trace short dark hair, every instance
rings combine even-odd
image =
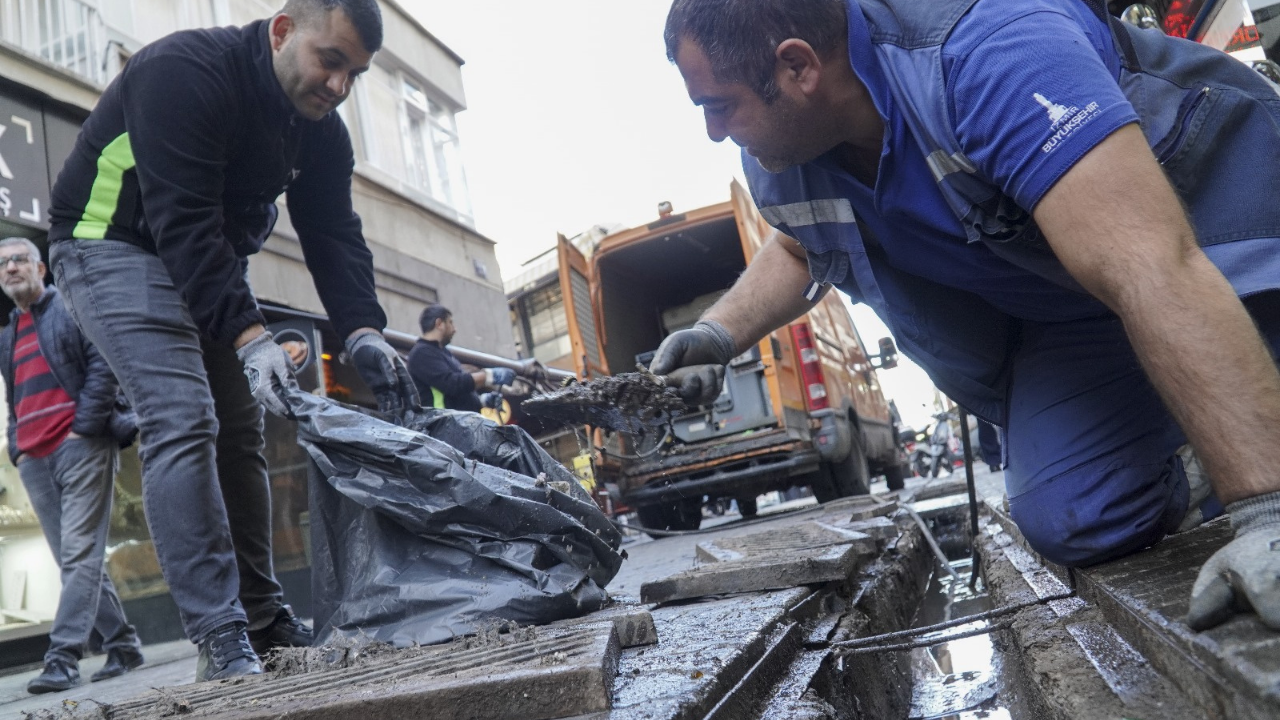
[[[775,81],[776,49],[786,39],[797,38],[808,42],[819,55],[824,56],[837,49],[847,36],[847,16],[845,0],[675,0],[669,12],[664,33],[668,59],[674,64],[681,40],[687,38],[695,42],[707,56],[714,76],[719,82],[745,84],[770,104],[779,92]]]
[[[447,320],[452,314],[450,310],[442,305],[437,304],[426,307],[419,316],[419,323],[422,333],[432,332],[438,320]]]
[[[381,49],[383,38],[382,16],[376,0],[288,0],[280,12],[304,23],[318,13],[327,13],[337,9],[341,9],[359,34],[366,51],[373,53]]]

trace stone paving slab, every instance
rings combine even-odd
[[[600,610],[582,617],[566,619],[548,624],[547,628],[565,628],[605,622],[612,622],[617,633],[620,647],[628,648],[655,644],[658,640],[656,628],[649,608],[641,605],[633,599],[629,601],[613,598],[611,604]]]
[[[566,629],[529,628],[460,639],[448,644],[370,653],[349,666],[165,688],[111,706],[109,718],[123,720],[179,715],[184,717],[241,720],[287,717],[302,720],[321,720],[356,717],[428,717],[440,720],[495,720],[514,717],[544,720],[607,710],[610,706],[619,653],[618,640],[612,622]],[[75,717],[101,717],[100,711]]]
[[[1280,717],[1280,633],[1269,629],[1252,614],[1240,614],[1222,625],[1197,634],[1184,625],[1191,589],[1203,561],[1233,537],[1227,518],[1221,518],[1186,533],[1170,536],[1151,548],[1122,559],[1071,572],[1079,595],[1099,607],[1110,628],[1149,664],[1190,697],[1201,717],[1249,720]],[[1033,556],[998,503],[987,503],[999,525],[1017,540],[1028,556]],[[1036,560],[1065,580],[1069,572],[1034,555]]]
[[[1098,603],[1118,632],[1134,643],[1150,662],[1190,692],[1211,716],[1243,720],[1280,717],[1280,633],[1265,627],[1254,614],[1242,614],[1215,628],[1197,634],[1184,624],[1191,588],[1204,561],[1233,537],[1228,519],[1223,518],[1189,532],[1171,536],[1150,549],[1133,556],[1077,572],[1080,593]]]
[[[713,563],[660,580],[644,583],[641,588],[641,600],[647,603],[660,603],[692,598],[787,588],[843,580],[850,576],[863,558],[876,553],[876,542],[868,536],[860,534],[856,545],[849,543],[816,548],[806,551],[798,548],[787,554],[749,555],[737,560]]]
[[[776,634],[790,623],[790,611],[814,592],[806,587],[656,608],[653,614],[660,638],[659,645],[626,651],[621,659],[612,712],[606,716],[612,720],[660,720],[683,718],[703,718],[735,687],[739,685],[766,652],[777,644]]]
[[[954,515],[957,510],[968,507],[968,495],[949,495],[915,502],[910,505],[923,519],[928,520],[941,515]]]
[[[1106,623],[1099,607],[1076,596],[1025,610],[1014,618],[1007,662],[1017,662],[1022,669],[1016,673],[1037,689],[1034,694],[1016,693],[1038,709],[1043,715],[1067,719],[1092,720],[1099,718],[1158,718],[1162,720],[1190,720],[1204,716],[1178,685],[1152,668],[1138,651]],[[1069,588],[998,523],[985,524],[980,540],[983,575],[995,604],[1004,605],[1066,593]]]
[[[696,546],[696,560],[709,563],[728,562],[768,556],[792,556],[796,553],[806,554],[814,550],[835,545],[854,545],[862,552],[874,552],[876,548],[875,539],[865,533],[816,521],[810,521],[782,528],[778,528],[740,537],[718,538],[700,543]]]

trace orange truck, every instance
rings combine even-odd
[[[884,474],[891,488],[901,487],[904,461],[895,421],[878,380],[876,370],[895,366],[896,350],[890,338],[881,339],[874,355],[866,349],[841,298],[831,291],[804,316],[773,333],[728,364],[723,392],[711,405],[691,409],[663,432],[637,437],[605,438],[595,469],[597,480],[609,488],[615,502],[635,509],[644,528],[690,530],[700,525],[703,503],[733,498],[746,518],[755,514],[758,494],[808,485],[819,502],[868,491],[870,478]],[[656,222],[606,236],[589,259],[562,237],[559,244],[560,276],[576,369],[582,379],[635,370],[637,363],[646,364],[668,334],[689,327],[731,286],[774,230],[762,219],[748,193],[734,181],[730,201],[681,214],[664,213]]]

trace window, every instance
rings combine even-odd
[[[363,163],[388,175],[400,184],[401,191],[428,204],[452,211],[458,220],[470,224],[472,212],[461,157],[459,140],[452,110],[432,95],[423,82],[375,63],[356,83],[349,100],[338,109],[351,133],[357,156]]]
[[[404,179],[415,189],[452,208],[462,215],[470,216],[471,212],[460,155],[459,143],[452,111],[428,95],[417,81],[403,76],[401,87],[402,126],[407,174]]]
[[[568,325],[560,284],[554,283],[529,294],[521,299],[527,324],[529,353],[540,362],[549,363],[570,354],[572,350],[568,332]]]

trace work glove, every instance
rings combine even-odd
[[[1274,629],[1280,630],[1280,491],[1239,500],[1226,506],[1236,537],[1212,556],[1203,566],[1193,587],[1187,623],[1194,630],[1204,630],[1220,624],[1237,612],[1255,611],[1264,623]]]
[[[374,394],[380,411],[399,417],[406,411],[416,409],[421,404],[416,387],[402,358],[385,340],[380,332],[368,332],[349,338],[346,342],[346,350],[358,372]]]
[[[487,392],[480,395],[479,398],[483,408],[497,409],[501,407],[503,398],[501,393],[495,392]]]
[[[264,332],[235,351],[241,362],[252,394],[267,410],[279,416],[292,419],[295,415],[289,410],[286,398],[289,393],[298,390],[291,359],[285,350],[275,343],[271,332]]]
[[[512,370],[508,368],[485,368],[486,380],[487,387],[497,388],[511,384],[516,379],[516,373]]]
[[[686,402],[695,405],[703,405],[713,402],[720,393],[724,375],[724,368],[735,355],[735,342],[727,330],[719,323],[713,320],[701,320],[691,328],[673,333],[664,340],[656,352],[650,366],[650,373],[667,377],[668,386],[675,387]]]

